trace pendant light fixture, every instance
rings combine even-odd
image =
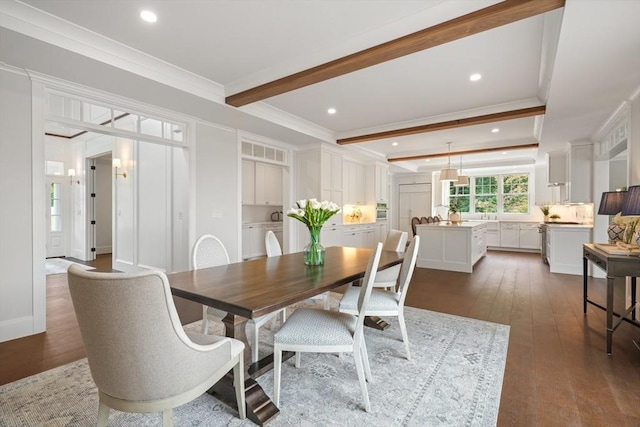
[[[448,162],[447,167],[441,170],[440,175],[440,181],[457,181],[458,177],[457,171],[453,166],[450,161],[450,150],[451,142],[448,142],[448,153],[449,151]]]
[[[463,175],[462,168],[462,156],[460,156],[460,168],[457,180],[454,184],[454,186],[465,186],[469,185],[469,177],[465,175]]]

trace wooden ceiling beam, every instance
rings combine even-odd
[[[443,157],[482,153],[498,151],[509,151],[521,149],[525,149],[538,148],[540,144],[536,143],[511,146],[494,147],[479,149],[451,152],[447,152],[403,157],[389,158],[386,160],[389,162],[400,162]]]
[[[527,108],[502,112],[447,121],[417,126],[375,133],[362,135],[346,138],[338,139],[336,144],[343,145],[357,143],[381,139],[392,138],[424,133],[477,125],[541,115],[545,114],[546,110],[546,106],[536,106]]]
[[[428,28],[311,68],[226,97],[225,103],[239,107],[356,71],[482,32],[563,7],[566,0],[506,0],[496,4]]]

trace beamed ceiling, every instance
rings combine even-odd
[[[565,148],[568,142],[591,138],[619,106],[640,87],[640,2],[620,0],[603,1],[557,0],[458,1],[270,1],[125,1],[94,0],[80,4],[74,0],[2,1],[0,24],[13,41],[20,39],[13,32],[48,43],[183,90],[217,104],[210,120],[234,127],[246,124],[248,132],[260,128],[263,135],[302,147],[314,141],[340,145],[356,154],[389,160],[395,171],[435,170],[447,161],[447,143],[451,141],[452,162],[457,163],[462,154],[466,166],[534,163],[543,160],[545,152]],[[158,15],[156,24],[143,23],[137,15],[146,7]],[[0,55],[10,57],[14,50],[3,45]],[[468,79],[475,72],[483,77],[476,82]],[[270,125],[250,127],[261,120]]]

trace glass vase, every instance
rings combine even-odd
[[[321,227],[309,227],[310,238],[310,242],[304,249],[304,261],[306,265],[314,266],[315,265],[323,265],[324,261],[325,249],[320,243],[320,235]]]

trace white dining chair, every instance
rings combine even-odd
[[[397,291],[388,291],[380,289],[374,289],[371,293],[370,299],[365,311],[365,316],[393,316],[398,317],[398,319],[408,361],[411,359],[410,353],[408,336],[404,316],[404,305],[409,286],[415,267],[417,259],[420,240],[420,236],[415,236],[411,242],[406,252],[404,260],[400,266],[399,279],[399,287]],[[349,286],[344,294],[339,304],[339,311],[345,313],[354,314],[363,313],[359,309],[358,302],[361,289],[358,287]]]
[[[267,257],[276,256],[282,255],[282,250],[279,242],[272,230],[268,230],[265,235],[265,244],[267,253]],[[309,300],[321,300],[323,305],[323,309],[328,310],[330,307],[330,292],[326,292],[309,298]]]
[[[359,380],[366,412],[372,411],[367,389],[366,381],[372,381],[372,377],[367,354],[363,331],[364,323],[364,316],[371,292],[382,251],[382,243],[378,243],[374,252],[370,258],[357,301],[357,311],[356,315],[333,311],[308,308],[297,308],[286,322],[274,336],[274,404],[279,407],[280,397],[280,385],[282,365],[282,351],[295,351],[295,367],[300,368],[301,352],[332,353],[353,352],[357,375]]]
[[[195,243],[192,255],[192,259],[193,269],[198,269],[214,267],[229,264],[230,262],[228,254],[224,245],[218,237],[210,234],[204,234]],[[227,314],[225,311],[203,305],[203,316],[201,333],[206,335],[208,332],[210,320],[217,321],[221,321]]]
[[[385,288],[391,290],[395,290],[400,272],[400,265],[396,265],[380,271],[376,273],[376,279],[373,286],[376,288]],[[383,250],[398,252],[404,252],[408,237],[408,233],[399,230],[391,229],[388,233],[383,248]]]
[[[136,273],[102,273],[87,271],[73,264],[68,271],[68,286],[85,349],[92,378],[98,389],[98,426],[107,426],[110,409],[135,413],[162,412],[163,426],[172,426],[172,409],[194,400],[203,394],[233,369],[234,381],[239,417],[244,420],[246,413],[244,382],[244,344],[236,339],[185,332],[181,324],[166,275],[159,271],[147,271]]]
[[[254,319],[248,319],[247,326],[250,332],[251,346],[251,359],[252,363],[257,362],[259,355],[259,329],[269,321],[275,321],[277,315],[281,316],[280,317],[281,326],[286,320],[286,308],[284,308],[279,310],[259,317]],[[265,243],[267,251],[267,256],[270,257],[282,255],[282,252],[278,241],[273,231],[268,230],[265,235]]]

